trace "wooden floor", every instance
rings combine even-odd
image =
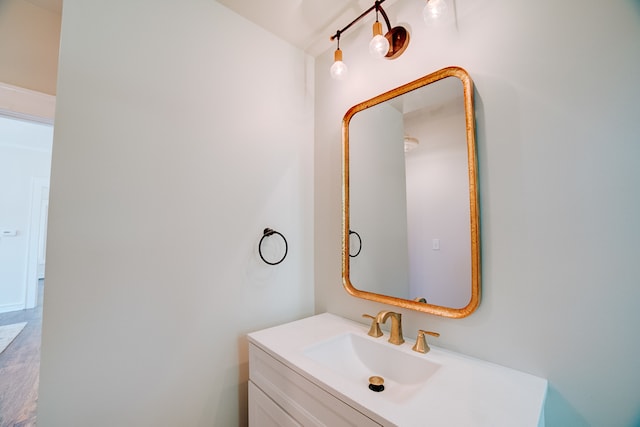
[[[7,313],[0,313],[0,325],[5,325],[22,322],[28,322],[23,330],[0,356],[0,427],[24,427],[36,425],[36,408],[38,392],[42,314],[43,280],[40,281],[38,306],[33,309],[16,311]]]

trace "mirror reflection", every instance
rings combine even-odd
[[[346,289],[356,296],[451,317],[463,317],[475,310],[479,301],[479,260],[474,127],[473,122],[472,83],[465,71],[456,67],[449,67],[353,107],[345,116],[343,132],[344,139],[345,175],[344,189],[345,249],[350,252],[343,253],[343,278]]]

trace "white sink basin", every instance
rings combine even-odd
[[[408,341],[409,331],[405,330],[407,342],[398,346],[387,342],[388,332],[381,338],[367,336],[369,326],[326,313],[249,334],[249,341],[306,379],[378,423],[387,426],[435,426],[538,427],[544,425],[543,409],[548,381],[538,377],[435,347],[430,343],[431,351],[423,355],[412,350],[413,342]],[[375,375],[384,377],[385,391],[375,392],[368,388],[369,377]]]
[[[412,398],[418,394],[419,389],[425,386],[428,380],[438,369],[440,365],[432,362],[417,354],[413,355],[400,352],[384,341],[374,339],[367,336],[345,333],[326,341],[310,346],[303,351],[304,355],[334,371],[343,378],[353,381],[356,386],[368,389],[369,380],[370,376],[381,376],[384,380],[384,391],[379,393],[382,397],[399,403]]]

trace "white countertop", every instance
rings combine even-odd
[[[367,336],[368,325],[357,323],[329,313],[326,313],[248,334],[249,341],[312,382],[383,425],[414,426],[438,426],[535,427],[544,425],[543,410],[547,387],[547,380],[535,376],[432,346],[430,352],[423,354],[412,351],[413,342],[406,342],[398,347],[387,342],[388,332],[384,337],[374,338]],[[357,384],[305,355],[305,349],[346,333],[356,334],[414,357],[424,358],[442,366],[408,399],[397,401],[389,398],[390,394],[370,392],[365,384]]]

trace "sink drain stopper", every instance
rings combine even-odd
[[[369,389],[375,392],[380,392],[384,390],[384,380],[382,377],[378,376],[371,376],[369,379]]]

